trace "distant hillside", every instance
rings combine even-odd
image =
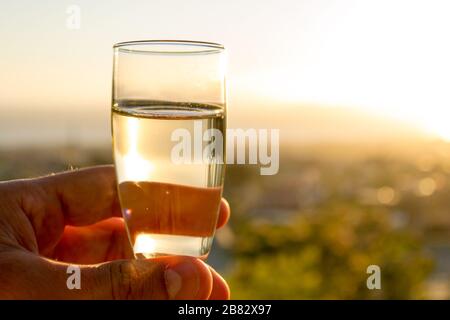
[[[282,145],[310,144],[323,143],[381,143],[411,141],[417,141],[430,138],[416,128],[396,120],[381,117],[359,110],[340,107],[330,107],[272,103],[253,100],[247,103],[240,100],[230,102],[228,109],[228,128],[281,128],[280,137]],[[52,110],[13,110],[0,116],[0,146],[14,147],[40,145],[68,145],[72,144],[86,146],[109,146],[111,137],[110,128],[109,107],[92,108],[93,111],[64,109]]]
[[[395,142],[430,139],[431,137],[413,126],[394,119],[390,119],[359,110],[341,107],[331,107],[296,105],[270,105],[264,104],[260,106],[241,105],[239,108],[237,103],[229,107],[229,127],[281,128],[280,138],[282,143],[288,144],[297,143],[359,143],[363,142],[374,143]]]

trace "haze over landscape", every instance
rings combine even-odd
[[[283,106],[284,111],[266,116],[274,108],[278,108],[278,103],[256,105],[237,104],[229,106],[229,113],[228,128],[280,128],[280,144],[285,145],[319,143],[349,143],[367,142],[378,143],[401,142],[405,140],[421,140],[433,139],[434,136],[427,133],[410,124],[359,110],[353,110],[349,108],[310,106],[300,105],[289,107]],[[53,111],[47,110],[35,114],[25,110],[8,113],[0,117],[0,125],[2,133],[0,137],[0,146],[7,147],[44,146],[57,146],[72,145],[108,147],[111,139],[109,107],[105,106],[104,110],[89,113],[89,116],[82,112],[73,111],[69,117],[64,111],[58,110]]]
[[[446,39],[450,24],[446,14],[450,6],[447,1],[355,1],[269,1],[262,3],[255,1],[229,1],[225,3],[198,1],[189,2],[137,1],[130,5],[125,1],[77,1],[81,19],[80,29],[70,29],[67,25],[69,1],[51,1],[43,5],[35,1],[6,1],[0,13],[0,35],[4,42],[0,64],[0,146],[42,143],[62,143],[99,144],[109,140],[109,117],[113,44],[120,41],[139,39],[192,39],[223,43],[228,50],[229,127],[280,127],[286,140],[294,141],[355,138],[382,139],[417,135],[414,128],[445,139],[450,137],[450,130],[446,120],[449,114],[450,98],[447,92],[450,82],[450,45]]]

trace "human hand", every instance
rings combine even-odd
[[[195,299],[229,299],[229,290],[227,284],[219,274],[199,259],[188,257],[176,256],[142,260],[134,260],[121,214],[116,191],[115,173],[112,166],[99,166],[40,178],[0,182],[0,298],[15,299]],[[70,264],[80,265],[81,274],[81,289],[69,290],[66,284],[68,276],[67,269]],[[218,227],[224,225],[228,219],[230,211],[226,200],[221,201]]]

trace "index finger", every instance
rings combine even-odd
[[[47,213],[53,213],[63,216],[65,225],[81,226],[88,225],[115,216],[121,216],[121,212],[117,195],[116,186],[116,181],[114,167],[110,165],[108,166],[98,166],[61,173],[33,180],[38,186],[43,188],[47,197],[46,201],[47,209]]]
[[[33,225],[40,247],[46,247],[60,237],[65,225],[78,226],[90,225],[109,218],[122,216],[117,194],[116,177],[114,167],[110,165],[106,166],[99,166],[56,174],[50,176],[28,180],[33,187],[23,193],[23,209],[29,217]],[[229,206],[226,201],[222,199],[219,212],[217,227],[222,226],[228,220],[230,213]]]
[[[64,216],[64,221],[66,225],[80,226],[90,225],[102,220],[112,217],[120,217],[122,216],[117,193],[115,169],[112,165],[93,167],[61,173],[37,179],[33,181],[44,188],[48,196],[53,196],[53,201],[46,201],[47,204],[53,204],[52,207],[56,208],[57,213]],[[217,227],[221,227],[228,221],[230,214],[229,204],[225,199],[221,199]]]

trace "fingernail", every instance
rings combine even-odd
[[[170,300],[171,299],[176,299],[176,297],[182,286],[182,277],[177,272],[172,269],[167,269],[165,272],[165,279],[166,289]]]
[[[168,266],[164,274],[167,293],[170,300],[179,299],[191,299],[197,295],[198,289],[198,277],[195,266],[192,263],[185,261],[172,265]]]

